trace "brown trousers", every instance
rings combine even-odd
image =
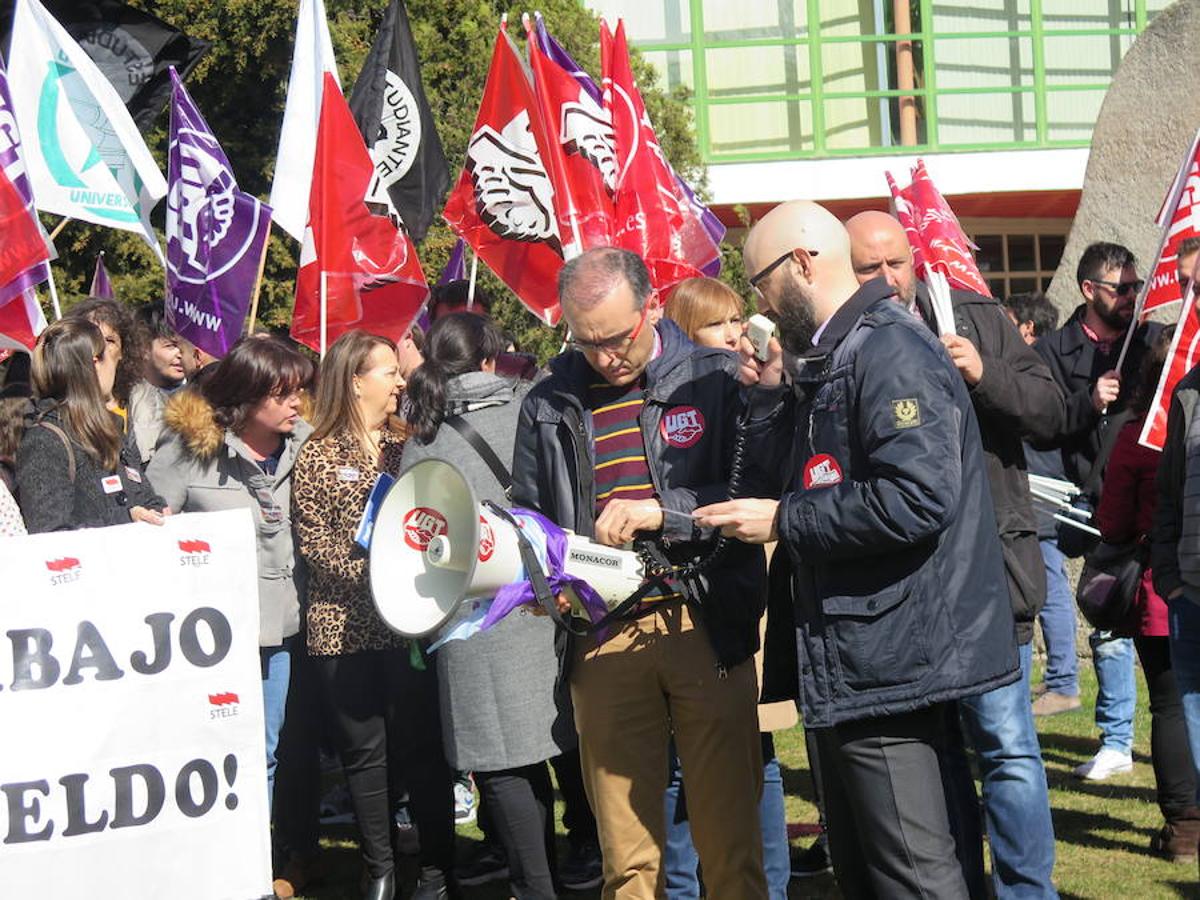
[[[684,779],[693,840],[699,855],[708,897],[720,900],[766,899],[758,805],[762,789],[762,759],[756,710],[757,682],[750,659],[721,676],[706,632],[683,605],[673,605],[624,625],[602,645],[594,637],[579,642],[573,662],[571,686],[586,790],[597,820],[604,865],[603,899],[646,900],[664,895],[661,859],[665,838],[664,794],[668,779],[668,738],[674,733]]]

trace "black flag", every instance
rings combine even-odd
[[[403,0],[391,0],[380,29],[348,102],[377,169],[365,199],[382,204],[390,202],[415,242],[423,239],[440,206],[450,180],[449,168],[422,85],[419,62]]]
[[[208,42],[192,38],[152,16],[117,0],[41,0],[46,9],[80,45],[116,89],[139,129],[144,132],[151,128],[171,97],[170,66],[174,66],[182,78],[187,76],[210,46]],[[7,4],[0,28],[5,49],[9,46],[12,21],[12,4]]]

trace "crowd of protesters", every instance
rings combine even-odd
[[[415,898],[457,896],[464,887],[502,879],[518,900],[599,886],[609,898],[786,898],[789,879],[833,870],[845,897],[1054,897],[1055,838],[1035,718],[1079,708],[1075,603],[1064,560],[1090,552],[1087,536],[1033,505],[1028,473],[1070,480],[1082,490],[1104,543],[1136,546],[1144,565],[1127,623],[1091,635],[1100,746],[1076,775],[1098,781],[1132,768],[1136,653],[1150,692],[1152,762],[1163,823],[1147,851],[1195,865],[1200,834],[1200,457],[1195,418],[1200,372],[1185,376],[1172,398],[1164,453],[1138,444],[1170,345],[1171,329],[1132,319],[1140,282],[1133,254],[1117,244],[1093,243],[1078,263],[1079,305],[1060,328],[1054,307],[1040,294],[995,299],[953,290],[948,329],[916,274],[904,229],[887,213],[865,212],[843,224],[815,203],[779,205],[750,228],[743,250],[752,299],[713,279],[689,279],[661,298],[637,255],[594,249],[565,264],[557,285],[570,340],[541,371],[490,318],[490,297],[458,281],[434,290],[428,331],[416,327],[398,342],[355,330],[340,336],[319,363],[280,335],[249,334],[218,361],[178,338],[157,305],[86,299],[43,331],[33,352],[7,361],[0,404],[0,535],[101,527],[199,511],[249,509],[257,535],[259,638],[277,897],[292,897],[328,873],[317,838],[324,748],[339,761],[362,850],[362,897],[397,897],[400,852],[419,856]],[[528,509],[603,544],[648,543],[667,569],[616,622],[583,636],[528,607],[466,640],[407,640],[387,627],[372,601],[367,554],[354,538],[374,483],[431,458],[455,464],[481,499]],[[784,786],[771,732],[793,727],[802,715],[822,832],[804,851],[789,850]],[[749,300],[778,327],[764,354],[744,333]],[[456,852],[455,822],[477,813],[483,839],[471,855]],[[1031,684],[1034,623],[1040,622],[1048,651],[1042,684]],[[555,782],[563,798],[569,850],[560,860],[555,840]],[[1180,249],[1181,284],[1200,252],[1200,242]],[[400,822],[416,826],[413,847],[396,840]]]

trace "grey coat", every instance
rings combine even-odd
[[[293,539],[291,516],[291,473],[300,450],[312,428],[301,419],[287,439],[274,476],[264,473],[242,441],[216,424],[211,406],[194,390],[185,390],[172,396],[165,409],[165,434],[147,468],[147,475],[174,512],[185,513],[247,508],[251,511],[256,531],[260,621],[259,646],[276,646],[299,631],[298,578],[302,575]]]
[[[541,762],[575,746],[576,738],[566,686],[556,692],[557,661],[553,620],[519,608],[487,631],[447,643],[437,650],[444,741],[449,764],[460,770],[489,772]],[[512,459],[519,409],[529,385],[484,372],[473,372],[450,379],[447,388],[448,414],[460,413],[506,463]],[[451,426],[443,425],[428,446],[410,439],[403,452],[402,470],[428,458],[439,458],[460,467],[480,498],[510,506],[498,481],[476,451]]]

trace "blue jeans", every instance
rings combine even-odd
[[[1182,700],[1187,733],[1193,762],[1200,777],[1200,605],[1186,596],[1181,596],[1168,602],[1171,664]]]
[[[988,836],[993,860],[992,877],[996,898],[1057,898],[1052,879],[1055,856],[1055,843],[1046,778],[1029,698],[1029,675],[1031,664],[1031,643],[1025,643],[1020,649],[1021,677],[1014,683],[959,702],[965,733],[975,751],[981,777]]]
[[[285,639],[283,645],[260,648],[260,658],[264,706],[267,784],[269,805],[273,804],[273,798],[279,736],[284,722],[290,677],[291,657],[296,641],[295,637]]]
[[[1047,591],[1045,603],[1039,615],[1039,619],[1045,641],[1047,658],[1044,676],[1046,690],[1069,696],[1077,696],[1079,692],[1076,646],[1076,607],[1075,598],[1065,571],[1065,558],[1053,539],[1042,539],[1040,545],[1046,573]]]
[[[1095,713],[1095,722],[1101,733],[1101,749],[1107,748],[1129,755],[1131,751],[1134,736],[1133,719],[1136,702],[1136,686],[1133,642],[1130,638],[1114,637],[1111,632],[1093,631],[1089,638],[1098,685]]]
[[[671,753],[671,772],[665,797],[666,841],[663,857],[667,900],[697,900],[700,896],[699,859],[691,838],[680,764],[672,742]],[[790,860],[781,770],[770,734],[763,733],[764,780],[760,808],[760,819],[763,837],[764,864],[769,900],[787,900],[787,887],[790,877]]]

